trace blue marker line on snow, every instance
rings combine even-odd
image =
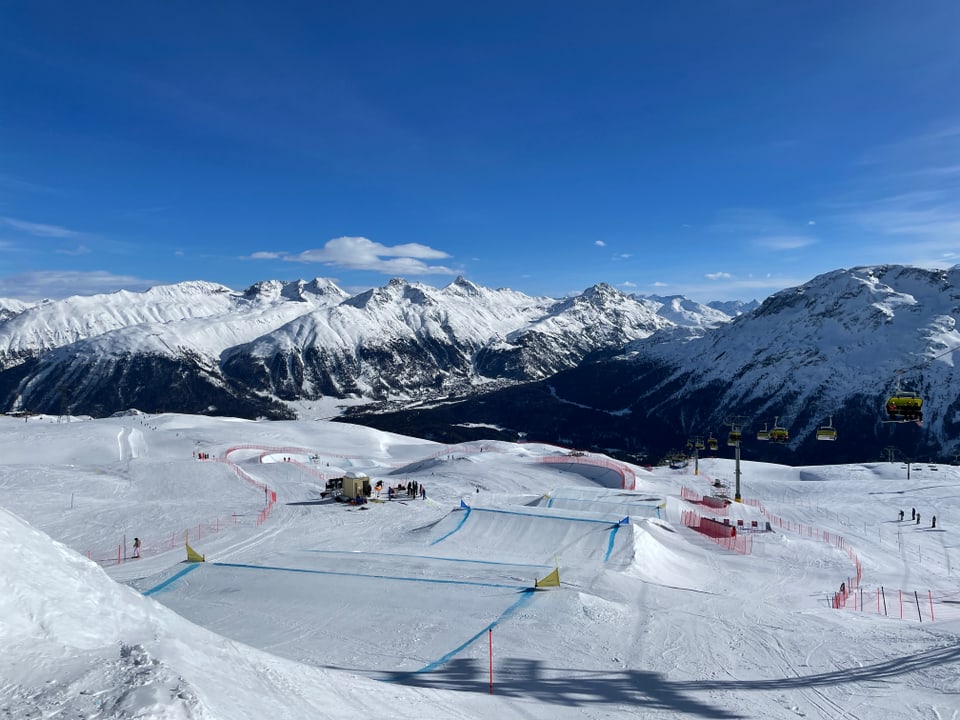
[[[608,560],[612,552],[614,547],[614,543],[617,533],[621,526],[622,525],[618,524],[613,527],[610,532],[608,543],[608,547],[604,559],[604,563]]]
[[[447,538],[461,529],[464,524],[469,517],[472,511],[471,507],[462,505],[461,507],[466,507],[466,511],[464,516],[454,529],[430,543],[430,545],[435,545]]]
[[[428,673],[445,664],[466,648],[500,623],[505,620],[533,597],[535,593],[535,589],[526,589],[518,600],[510,606],[493,622],[484,628],[459,646],[447,653],[437,660],[414,672],[416,674]]]
[[[161,583],[148,590],[143,593],[144,596],[149,596],[165,589],[173,583],[199,567],[200,563],[193,563]]]
[[[361,556],[365,558],[376,557],[397,557],[458,563],[463,563],[495,566],[540,568],[549,567],[549,564],[539,563],[525,563],[490,561],[442,556],[432,556],[408,553],[372,553],[368,551],[334,550],[310,549],[305,552],[324,554],[332,554],[352,556]]]
[[[573,522],[578,522],[597,523],[609,525],[612,521],[592,518],[584,518],[561,516],[533,513],[487,508],[472,508],[478,512],[486,512],[500,514],[514,515],[533,518],[551,520],[561,520]]]
[[[347,572],[271,566],[217,562],[211,564],[218,567],[272,571],[335,576],[367,578],[382,580],[389,580],[405,582],[420,582],[434,584],[457,585],[515,590],[527,589],[523,586],[449,579],[423,578],[415,578],[409,577]]]

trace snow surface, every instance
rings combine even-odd
[[[711,512],[680,497],[706,494],[733,477],[733,460],[710,457],[683,470],[645,469],[543,445],[484,442],[450,447],[355,426],[321,421],[269,422],[134,413],[106,419],[0,418],[0,539],[0,718],[610,718],[960,718],[960,579],[956,576],[960,467],[925,465],[877,464],[801,468],[743,463],[743,503],[729,507],[729,521],[771,523],[772,532],[742,533],[751,553],[728,551],[681,524],[681,512]],[[327,478],[365,472],[385,485],[380,500],[359,508],[320,497]],[[427,499],[386,499],[386,487],[413,480],[425,485]],[[841,610],[829,605],[841,582],[854,590]],[[531,589],[557,567],[561,587]],[[205,563],[184,563],[186,536]],[[130,560],[134,535],[143,539],[143,558]],[[921,512],[920,524],[909,521],[911,507]],[[279,502],[264,506],[272,490]]]

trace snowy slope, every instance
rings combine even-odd
[[[687,500],[732,477],[730,458],[706,458],[685,470],[626,468],[600,456],[572,456],[556,446],[486,442],[448,447],[365,428],[319,422],[254,422],[180,415],[136,415],[60,423],[51,418],[0,419],[0,485],[3,490],[0,614],[0,712],[6,717],[210,718],[314,717],[721,718],[958,718],[960,589],[956,566],[959,467],[913,466],[910,481],[899,463],[800,468],[744,462],[744,504],[728,508],[730,522],[770,522],[774,531],[749,535],[750,554],[728,552],[683,525],[682,513],[707,510]],[[427,499],[372,502],[363,510],[321,499],[325,478],[359,471],[390,486],[415,480],[427,489]],[[109,558],[125,535],[144,538],[144,558],[119,563]],[[186,533],[208,562],[184,566],[183,538]],[[532,593],[530,586],[558,566],[562,585]],[[263,495],[256,482],[277,490],[279,501],[261,521]],[[841,581],[855,591],[841,610],[828,603]],[[610,487],[617,466],[637,488]],[[911,506],[922,514],[922,523],[909,522]]]
[[[684,391],[688,393],[719,386],[715,427],[720,427],[721,415],[747,414],[757,428],[779,416],[782,422],[789,424],[797,441],[807,438],[832,415],[849,415],[848,422],[865,423],[856,411],[860,408],[877,419],[868,425],[873,428],[882,418],[883,399],[894,390],[897,380],[926,398],[925,435],[944,438],[954,435],[960,380],[954,373],[953,351],[960,348],[960,333],[957,329],[960,266],[944,272],[897,266],[879,266],[836,271],[818,277],[805,284],[770,296],[756,311],[682,345],[659,344],[640,350],[646,359],[672,365],[674,377],[685,376]],[[952,452],[952,444],[940,452]]]

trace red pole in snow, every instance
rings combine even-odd
[[[492,627],[488,631],[489,655],[489,667],[490,683],[489,690],[490,694],[493,694],[493,662],[492,639]]]
[[[903,609],[902,592],[902,588],[899,592],[900,608],[900,619],[903,619]]]
[[[934,609],[932,601],[932,591],[928,590],[928,594],[929,598],[931,613],[931,621],[935,620],[934,615]]]
[[[117,564],[121,564],[122,545],[118,545],[118,553]]]

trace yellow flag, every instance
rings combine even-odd
[[[557,568],[542,579],[535,580],[535,588],[550,587],[560,587],[559,569]]]
[[[186,542],[187,562],[205,562],[205,556],[198,553]]]

